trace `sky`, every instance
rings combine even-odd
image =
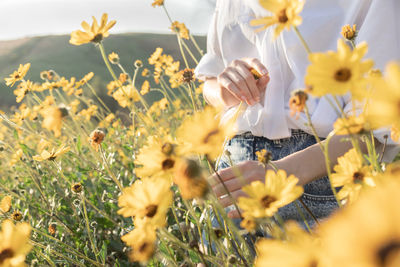
[[[154,0],[0,0],[0,40],[11,40],[31,36],[55,34],[69,34],[73,31],[81,28],[80,23],[84,20],[91,24],[93,15],[99,19],[103,13],[108,13],[110,20],[116,20],[117,24],[112,29],[109,33],[142,32],[151,32],[160,33],[169,32],[169,28],[170,24],[161,6],[153,8],[151,4]],[[192,33],[197,34],[206,34],[215,4],[215,0],[165,0],[165,5],[173,20],[184,22]]]

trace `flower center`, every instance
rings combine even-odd
[[[342,68],[337,71],[334,76],[335,80],[339,81],[340,82],[348,82],[346,81],[350,80],[352,73],[351,75],[351,70],[350,70],[347,68]]]
[[[209,142],[211,137],[218,134],[219,133],[219,129],[215,129],[211,131],[205,136],[204,140],[203,138],[203,143],[207,143]]]
[[[267,195],[265,196],[261,199],[261,203],[264,208],[269,208],[270,204],[277,200],[276,198],[272,196]]]
[[[281,23],[285,23],[289,20],[288,19],[286,12],[286,9],[281,10],[278,14],[278,21]]]
[[[146,243],[144,243],[140,246],[138,250],[139,250],[140,253],[144,253],[146,250],[148,246],[148,243],[144,242]]]
[[[363,181],[364,177],[364,174],[361,172],[355,172],[353,175],[353,180],[355,183],[359,183]]]
[[[91,42],[96,43],[100,43],[103,39],[103,34],[99,33],[91,40]]]
[[[400,256],[400,240],[394,240],[386,244],[377,251],[377,259],[380,264],[379,266],[384,266],[382,267],[389,266],[395,266],[396,261],[397,261]]]
[[[4,264],[3,263],[6,259],[11,258],[14,256],[14,252],[9,248],[5,249],[0,252],[0,264]]]
[[[152,204],[146,207],[146,217],[152,218],[157,212],[158,207],[159,206]]]
[[[165,159],[162,163],[162,169],[164,170],[168,170],[174,167],[175,163],[175,161],[169,158]]]
[[[309,263],[309,267],[318,267],[318,261],[314,259]]]

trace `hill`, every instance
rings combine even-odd
[[[0,109],[6,109],[15,104],[15,97],[12,92],[13,90],[5,85],[4,78],[18,68],[19,64],[31,62],[31,67],[26,78],[40,82],[40,71],[53,69],[60,75],[68,78],[73,76],[79,79],[92,70],[97,78],[97,89],[101,95],[105,95],[106,90],[105,86],[111,77],[105,66],[98,48],[91,44],[76,46],[69,44],[69,35],[63,36],[48,36],[28,38],[12,41],[0,41]],[[161,34],[132,33],[130,34],[120,34],[112,35],[103,41],[107,53],[115,52],[119,54],[122,64],[129,73],[133,72],[134,68],[133,64],[136,59],[141,59],[147,67],[147,59],[154,51],[158,47],[162,47],[165,53],[170,54],[177,60],[181,60],[179,49],[175,35]],[[206,38],[203,36],[195,36],[200,47],[205,51],[206,43]],[[142,78],[140,76],[137,83],[140,84]],[[191,67],[196,66],[192,61]]]

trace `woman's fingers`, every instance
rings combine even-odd
[[[228,73],[224,72],[219,75],[218,74],[217,80],[219,84],[227,90],[235,97],[239,100],[245,102],[246,100],[245,96],[243,95],[242,95],[241,91],[236,85],[230,78]]]
[[[240,64],[236,66],[238,73],[242,76],[252,96],[252,100],[254,101],[254,104],[260,101],[260,93],[255,79],[253,75],[250,71],[247,65],[248,64]]]
[[[261,62],[261,61],[256,58],[243,58],[242,60],[247,63],[250,67],[250,68],[254,68],[256,70],[263,76],[269,75],[268,74],[268,70]]]
[[[227,207],[234,204],[234,200],[236,202],[239,197],[241,197],[246,196],[246,192],[245,194],[242,190],[238,190],[236,191],[231,193],[232,198],[228,195],[220,199],[220,202],[223,207]]]

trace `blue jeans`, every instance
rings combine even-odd
[[[255,152],[265,149],[270,152],[272,156],[272,160],[277,160],[296,152],[304,149],[316,143],[315,137],[300,130],[292,130],[292,137],[275,140],[270,140],[264,137],[253,136],[250,132],[234,136],[228,143],[226,148],[230,153],[230,158],[234,164],[248,160],[257,160]],[[332,191],[328,177],[323,177],[312,182],[304,186],[304,194],[300,197],[303,202],[314,215],[314,216],[320,220],[329,216],[338,206]],[[284,221],[290,220],[294,220],[298,222],[305,228],[304,221],[294,202],[279,209],[278,213]],[[315,222],[307,210],[302,205],[298,204],[309,225],[314,226]],[[218,169],[223,169],[230,166],[229,161],[224,154],[219,163]],[[233,220],[238,227],[240,223],[240,219]],[[215,218],[212,223],[218,226],[218,222]],[[233,207],[228,207],[228,211],[234,209]],[[292,164],[303,164],[300,162],[296,162]]]

